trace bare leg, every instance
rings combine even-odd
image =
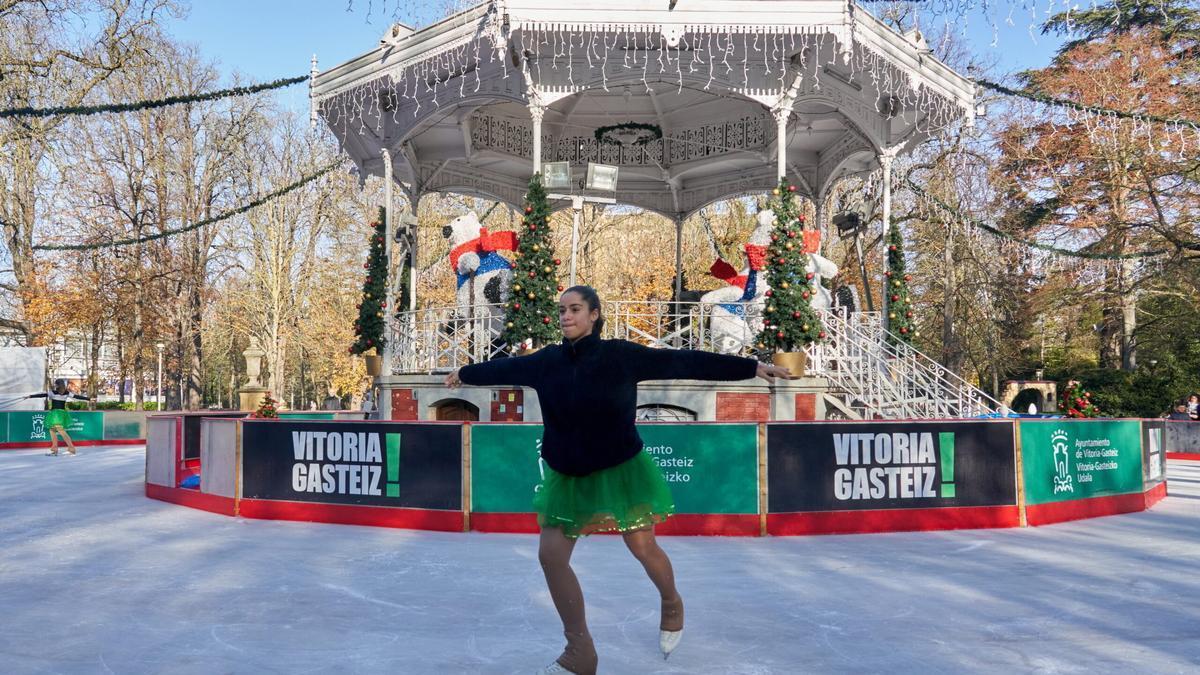
[[[567,646],[557,662],[569,671],[582,675],[595,675],[598,659],[586,622],[584,599],[578,579],[570,566],[570,560],[576,541],[565,536],[560,528],[547,527],[542,530],[539,543],[539,559],[550,593],[563,625]]]
[[[51,448],[49,454],[54,455],[58,455],[58,435],[56,431],[59,428],[53,426],[49,428],[49,432],[51,440]]]
[[[73,441],[69,435],[63,427],[59,427],[59,431],[63,439],[67,445],[71,455],[77,454],[77,450],[73,443]]]
[[[683,602],[676,589],[672,565],[669,558],[657,543],[653,529],[647,528],[630,532],[624,533],[624,540],[631,553],[643,566],[647,574],[660,593],[662,604],[662,612],[659,629],[669,631],[680,631],[683,627]]]

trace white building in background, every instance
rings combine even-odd
[[[88,377],[91,370],[91,357],[92,339],[90,334],[82,332],[72,332],[55,344],[46,348],[47,383],[59,378],[66,379],[76,391],[86,391]],[[119,362],[115,335],[106,335],[100,349],[97,366],[97,374],[101,390],[99,400],[117,400],[119,392]],[[0,333],[0,347],[17,347],[26,346],[24,336],[15,332]],[[132,382],[127,380],[124,384],[127,398],[132,396]]]

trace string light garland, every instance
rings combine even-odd
[[[1025,89],[1013,89],[985,79],[975,78],[975,82],[979,85],[1005,95],[1018,97],[1048,105],[1073,109],[1078,111],[1144,122],[1155,122],[1200,130],[1200,122],[1185,119],[1165,117],[1143,113],[1134,113],[1097,106],[1087,105],[1064,99],[1052,97]]]
[[[246,212],[293,191],[325,175],[339,166],[343,160],[338,160],[323,168],[288,185],[265,195],[234,210],[228,211],[183,227],[168,230],[145,236],[96,243],[78,244],[40,244],[32,246],[33,250],[48,251],[76,251],[133,245],[156,240],[194,230],[207,225],[216,223]]]
[[[987,232],[994,236],[1032,248],[1063,256],[1095,260],[1109,260],[1142,259],[1163,256],[1173,252],[1168,249],[1158,249],[1122,254],[1089,252],[1066,249],[1017,237],[963,213],[918,186],[910,177],[906,176],[905,181],[907,185],[918,197],[927,201],[962,222]],[[1200,244],[1195,245],[1179,245],[1180,248],[1191,248],[1195,246],[1200,251]]]
[[[240,96],[291,86],[309,80],[309,75],[287,78],[255,85],[225,89],[207,93],[137,101],[127,103],[86,106],[70,106],[43,108],[20,107],[0,110],[0,118],[19,117],[45,117],[63,115],[91,115],[95,114],[125,112],[150,109],[180,104],[216,100],[229,97]]]

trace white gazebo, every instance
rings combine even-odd
[[[370,52],[322,73],[313,64],[312,115],[324,119],[362,175],[377,175],[402,189],[413,212],[423,195],[440,191],[488,198],[520,207],[530,176],[548,162],[568,162],[579,177],[590,162],[620,167],[615,201],[663,214],[676,224],[678,270],[682,221],[710,203],[773,188],[785,175],[815,205],[818,228],[826,226],[825,199],[838,179],[882,168],[884,221],[889,223],[891,168],[894,157],[955,125],[972,123],[975,85],[934,58],[920,33],[899,34],[850,0],[613,0],[603,3],[563,3],[559,0],[489,0],[418,31],[396,24]],[[629,123],[653,128],[660,137],[643,144],[599,142],[596,129]]]

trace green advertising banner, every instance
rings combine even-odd
[[[48,411],[22,412],[8,412],[8,442],[21,443],[50,441],[49,432],[45,425],[45,419]],[[94,411],[71,411],[72,424],[66,429],[74,441],[103,440],[103,413]]]
[[[661,469],[670,486],[679,513],[712,514],[754,514],[758,512],[758,479],[757,426],[752,424],[650,424],[637,427],[648,452]],[[483,513],[531,513],[532,497],[542,475],[543,466],[540,459],[541,425],[471,425],[472,511]]]
[[[8,429],[9,421],[8,419],[9,413],[0,412],[0,443],[4,443],[9,442]]]
[[[1026,504],[1039,504],[1139,492],[1143,490],[1141,434],[1141,422],[1134,420],[1073,420],[1025,421],[1019,422]]]

